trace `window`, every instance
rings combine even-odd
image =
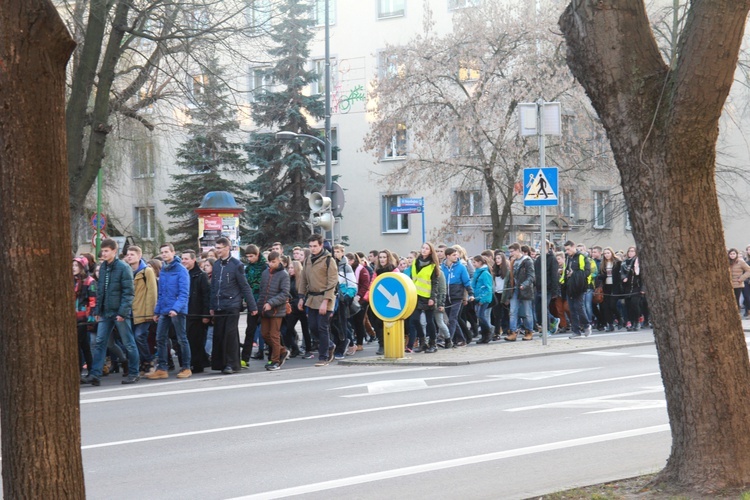
[[[381,79],[397,77],[402,77],[404,72],[403,64],[399,66],[398,55],[396,54],[381,52],[378,59],[378,75]]]
[[[457,127],[451,131],[449,138],[449,142],[451,149],[450,154],[454,157],[470,157],[476,155],[475,143],[473,137],[474,135],[472,130],[461,129]]]
[[[448,6],[449,10],[461,9],[462,8],[471,7],[480,5],[481,0],[448,0]]]
[[[271,0],[248,0],[247,21],[251,30],[259,30],[266,29],[271,19],[272,13]]]
[[[270,86],[271,80],[270,68],[251,68],[250,87],[250,98],[251,102],[255,101],[259,93],[265,91]]]
[[[463,190],[455,192],[454,216],[469,216],[482,215],[483,213],[482,194],[480,190]]]
[[[154,239],[156,235],[155,218],[155,211],[154,207],[138,207],[136,210],[136,222],[138,235],[143,239],[149,240]]]
[[[574,189],[561,189],[559,199],[559,206],[560,214],[571,219],[575,219],[577,214],[577,205],[576,201],[577,197]]]
[[[338,163],[338,150],[337,143],[338,145],[337,133],[337,129],[334,127],[331,128],[331,163]],[[320,136],[321,138],[325,139],[325,129],[314,129],[316,135]]]
[[[314,0],[315,2],[314,16],[315,26],[325,26],[325,5],[326,1],[330,2],[329,3],[329,25],[334,25],[336,22],[336,0]]]
[[[311,92],[313,95],[318,94],[325,94],[325,58],[313,59],[313,71],[319,78],[311,84]],[[337,68],[336,58],[330,57],[330,74],[332,89],[335,89],[337,84],[336,80]]]
[[[378,18],[380,19],[393,17],[404,16],[405,12],[405,6],[406,0],[378,0]]]
[[[205,88],[208,83],[208,74],[200,74],[192,76],[192,85],[191,89],[193,97],[196,98],[200,95],[205,94]]]
[[[603,229],[608,227],[609,193],[608,191],[594,191],[594,216],[593,227],[597,229]]]
[[[139,154],[134,155],[134,178],[145,178],[154,176],[154,144],[149,139],[143,148],[139,148]]]
[[[389,142],[384,149],[383,159],[398,159],[406,157],[407,148],[407,142],[406,125],[402,123],[397,123],[394,133]]]
[[[392,214],[390,208],[400,206],[402,195],[385,195],[381,197],[382,217],[382,233],[403,233],[408,232],[409,226],[408,214]]]

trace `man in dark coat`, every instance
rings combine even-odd
[[[553,299],[560,295],[559,272],[559,265],[554,253],[554,246],[551,242],[547,241],[548,252],[546,254],[546,262],[547,310],[549,330],[550,335],[556,333],[559,322],[550,312],[550,305]],[[544,256],[540,254],[534,263],[535,276],[536,304],[536,316],[541,323],[542,313],[542,287],[541,260]]]
[[[196,263],[196,255],[194,250],[184,250],[181,255],[183,265],[188,271],[190,285],[186,331],[191,352],[192,373],[202,373],[208,362],[204,347],[206,342],[207,326],[210,321],[210,286],[207,276]]]
[[[214,318],[214,334],[211,361],[211,370],[220,370],[225,374],[231,374],[241,369],[239,334],[238,325],[241,306],[243,296],[247,302],[248,314],[254,316],[258,313],[255,299],[245,276],[244,267],[239,260],[231,256],[230,242],[225,236],[217,239],[214,248],[217,254],[218,258],[213,267],[210,298],[210,313]]]

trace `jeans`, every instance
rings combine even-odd
[[[145,322],[134,325],[133,330],[136,343],[138,348],[140,360],[141,363],[150,363],[153,359],[148,343],[149,328],[152,322]]]
[[[594,289],[587,289],[583,296],[583,300],[584,310],[588,324],[593,324],[594,319],[593,310],[593,297]]]
[[[308,322],[311,334],[317,336],[318,340],[319,360],[328,360],[328,355],[330,344],[330,324],[333,312],[329,311],[324,315],[320,315],[318,309],[308,308],[307,309]]]
[[[205,351],[207,355],[207,356],[211,356],[213,343],[213,339],[214,327],[213,325],[209,325],[207,329],[207,333],[205,347]]]
[[[514,291],[510,301],[510,329],[512,333],[520,327],[518,319],[520,314],[523,313],[523,325],[526,330],[533,331],[534,327],[533,323],[532,300],[522,300],[518,298],[519,292],[516,288]]]
[[[478,319],[479,324],[485,336],[491,335],[492,331],[491,327],[489,323],[488,319],[490,308],[490,303],[479,303],[478,301],[475,305],[476,311],[476,315]]]
[[[571,329],[574,334],[579,334],[588,327],[589,323],[584,309],[585,295],[586,294],[575,297],[568,297],[568,302],[570,310],[571,324]]]
[[[91,376],[97,379],[101,378],[107,348],[113,328],[117,328],[127,353],[128,369],[128,376],[135,377],[139,376],[139,358],[137,349],[129,320],[117,321],[114,316],[111,317],[101,317],[98,325],[94,350],[93,355],[93,367],[89,372]]]
[[[174,317],[167,315],[160,315],[157,325],[156,337],[158,356],[158,363],[157,370],[168,370],[168,359],[170,352],[168,345],[169,329],[171,323],[174,327],[175,331],[182,355],[182,369],[191,369],[191,353],[186,331],[186,315],[182,314],[178,314]]]
[[[445,311],[448,317],[448,323],[449,339],[454,342],[456,341],[456,334],[458,333],[462,342],[466,340],[463,335],[458,328],[458,320],[462,306],[461,302],[456,302],[451,304],[447,304],[445,307]]]
[[[447,315],[445,311],[437,311],[434,316],[437,329],[438,333],[437,334],[438,339],[443,340],[450,339],[450,335],[448,327],[445,321]]]
[[[434,320],[434,309],[428,309],[422,310],[416,309],[409,318],[409,322],[414,330],[410,329],[408,347],[412,349],[417,336],[421,339],[425,339],[425,332],[422,326],[421,320],[422,312],[425,316],[427,334],[431,346],[434,346],[436,342],[436,330]]]

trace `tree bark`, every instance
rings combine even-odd
[[[65,109],[65,66],[75,45],[49,0],[6,0],[0,9],[0,228],[0,251],[4,264],[0,279],[0,296],[3,300],[3,311],[0,317],[0,420],[2,447],[3,498],[85,498],[80,442],[78,359],[71,279],[71,259],[64,113]]]
[[[750,483],[750,414],[747,403],[750,398],[750,367],[744,334],[728,276],[728,265],[715,182],[716,141],[722,108],[731,86],[750,4],[749,0],[716,0],[712,2],[693,2],[679,44],[677,61],[672,70],[662,59],[651,31],[642,0],[572,0],[559,21],[568,45],[568,65],[586,90],[607,131],[620,173],[647,288],[673,440],[670,457],[658,480],[681,489],[709,494],[722,489],[742,487]]]

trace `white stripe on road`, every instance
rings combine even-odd
[[[262,422],[210,429],[171,434],[96,444],[81,446],[82,450],[93,449],[178,438],[263,427],[331,418],[417,407],[481,399],[500,396],[545,390],[633,379],[660,375],[659,371],[643,374],[626,376],[607,379],[592,380],[547,386],[522,389],[437,400],[418,402],[333,413],[298,417],[273,421]]]
[[[551,451],[647,435],[669,431],[669,424],[654,426],[555,442],[503,451],[400,468],[379,472],[344,478],[265,492],[236,498],[232,500],[268,500],[306,494],[372,482],[408,476],[469,465]]]
[[[595,406],[604,401],[612,400],[618,398],[658,393],[663,393],[663,387],[651,387],[639,391],[616,394],[612,394],[604,396],[592,398],[585,398],[573,400],[561,401],[536,405],[506,409],[505,412],[516,412],[540,409],[549,408],[576,408],[590,406]],[[663,400],[657,402],[663,402]]]
[[[208,392],[231,390],[255,387],[282,385],[291,384],[299,382],[315,382],[325,380],[332,380],[386,374],[419,371],[435,369],[440,367],[416,367],[383,371],[376,371],[304,378],[250,383],[227,386],[218,386],[199,388],[136,394],[121,396],[104,397],[87,399],[81,399],[80,404],[87,404],[148,398]],[[200,382],[209,381],[214,381],[211,379],[199,379]],[[135,387],[131,387],[128,389],[140,389],[145,386]],[[186,384],[182,381],[179,382],[175,381],[174,384]],[[94,392],[87,392],[86,395],[94,394]],[[123,389],[113,389],[118,391]],[[103,392],[102,390],[95,393]]]
[[[658,355],[656,354],[645,354],[641,355],[633,355],[632,357],[636,358],[653,359],[658,359]]]
[[[576,354],[582,355],[603,356],[607,357],[626,356],[629,354],[627,353],[618,352],[604,351],[591,351],[587,352],[580,352]]]

